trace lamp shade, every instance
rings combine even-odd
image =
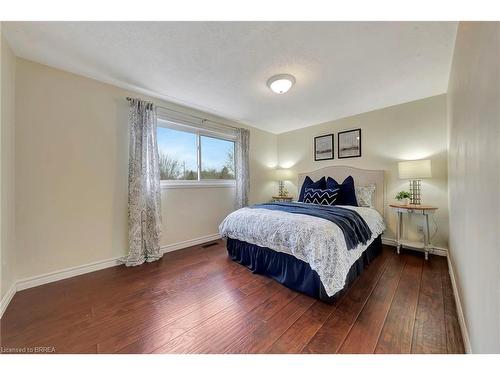
[[[401,179],[415,179],[428,178],[432,177],[431,168],[431,160],[416,160],[412,161],[403,161],[398,163],[399,177]]]
[[[292,176],[292,171],[288,169],[276,169],[275,172],[275,176],[276,180],[281,181],[289,180]]]

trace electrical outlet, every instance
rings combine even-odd
[[[419,233],[423,233],[423,225],[417,225],[417,232]]]

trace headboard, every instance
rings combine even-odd
[[[384,170],[368,170],[345,166],[328,166],[311,172],[299,173],[298,176],[298,184],[297,186],[300,191],[303,182],[306,176],[308,176],[315,181],[324,176],[334,178],[337,182],[342,183],[343,180],[350,175],[353,177],[356,186],[364,186],[372,184],[375,184],[376,188],[375,192],[374,203],[375,207],[380,214],[384,216],[385,187],[384,176]]]

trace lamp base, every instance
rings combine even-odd
[[[421,203],[421,181],[419,180],[410,180],[410,195],[411,193],[410,203],[413,205],[420,205]]]
[[[280,180],[279,183],[279,190],[278,195],[281,197],[285,196],[284,187],[284,181]]]

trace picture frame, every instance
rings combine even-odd
[[[341,159],[345,158],[362,157],[362,143],[361,128],[352,130],[344,131],[338,133],[338,141],[337,145],[338,149],[338,158]]]
[[[314,161],[330,160],[334,159],[334,133],[330,134],[322,135],[314,138]]]

